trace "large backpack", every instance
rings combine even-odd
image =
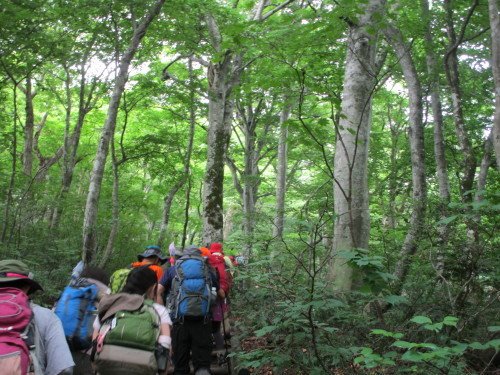
[[[223,289],[226,294],[229,293],[232,283],[232,277],[230,272],[227,266],[225,261],[224,256],[216,254],[212,254],[208,256],[208,262],[216,272],[219,276],[219,280],[220,288]]]
[[[87,282],[82,278],[74,285],[70,285],[65,288],[55,308],[55,313],[61,320],[67,341],[69,346],[72,351],[76,351],[90,348],[92,343],[93,323],[97,315],[96,300],[98,293],[98,287],[94,284]]]
[[[133,268],[132,263],[124,268],[116,270],[111,276],[109,285],[111,294],[115,294],[121,292],[126,283],[128,276]]]
[[[19,289],[10,287],[0,288],[0,367],[2,375],[23,375],[28,374],[41,375],[42,371],[36,353],[36,345],[39,340],[33,312],[30,305],[27,295]]]
[[[205,317],[210,315],[213,303],[211,296],[212,283],[210,273],[210,267],[202,257],[197,255],[185,255],[178,259],[175,265],[176,269],[176,274],[173,280],[169,300],[169,308],[172,319],[177,320],[187,317]]]
[[[158,371],[155,350],[160,332],[160,318],[153,306],[153,302],[145,299],[143,305],[136,311],[121,310],[105,321],[99,331],[94,350],[93,359],[98,373],[109,375],[155,375]]]

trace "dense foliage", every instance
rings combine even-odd
[[[231,135],[224,157],[226,165],[223,187],[224,245],[228,253],[247,255],[249,264],[240,266],[231,299],[240,342],[254,338],[260,343],[252,352],[236,351],[239,366],[271,368],[282,374],[371,373],[493,374],[499,367],[500,173],[492,155],[495,90],[491,62],[492,37],[486,1],[384,1],[385,15],[375,13],[366,32],[377,37],[369,142],[344,146],[369,148],[367,173],[370,222],[368,248],[332,249],[333,233],[339,213],[334,211],[334,157],[346,115],[342,109],[349,31],[363,18],[369,1],[252,1],[167,1],[147,31],[134,57],[120,104],[100,193],[92,262],[111,271],[135,259],[146,245],[160,242],[165,250],[169,243],[203,245],[203,193],[212,100],[213,69],[230,57],[239,75],[231,90]],[[26,260],[46,289],[39,301],[51,305],[67,281],[72,268],[82,256],[82,229],[90,180],[120,61],[137,26],[154,1],[6,1],[0,7],[0,255]],[[396,279],[415,209],[410,114],[411,88],[386,32],[390,26],[400,31],[421,85],[426,180],[425,212],[406,276]],[[283,236],[275,235],[281,139],[286,129],[287,156]],[[337,258],[354,271],[353,289],[339,291],[329,271]],[[441,99],[443,159],[438,158],[438,115],[433,108],[436,93]],[[220,41],[210,31],[210,22],[217,23]],[[451,75],[455,53],[458,79]],[[431,53],[437,61],[433,68],[428,64]],[[450,185],[443,185],[443,171]]]

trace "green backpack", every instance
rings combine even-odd
[[[111,276],[109,285],[111,294],[115,294],[121,292],[126,283],[127,278],[133,268],[131,264],[126,267],[125,268],[116,270]]]
[[[138,310],[132,311],[127,311],[123,310],[119,311],[113,316],[105,321],[99,331],[99,335],[104,336],[101,349],[98,345],[94,360],[98,373],[109,375],[120,375],[124,374],[133,375],[154,375],[158,372],[158,368],[155,354],[155,350],[158,338],[160,334],[160,318],[153,306],[153,301],[149,300],[145,300],[143,305]]]
[[[145,350],[154,350],[160,333],[160,319],[156,311],[153,306],[153,301],[149,300],[145,300],[143,305],[139,310],[133,311],[119,311],[104,324],[109,324],[110,328],[103,343],[107,344],[130,347]]]

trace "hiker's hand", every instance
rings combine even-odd
[[[219,289],[217,293],[218,296],[223,299],[227,296],[226,295],[223,289]]]

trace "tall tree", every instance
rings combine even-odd
[[[440,92],[439,67],[437,60],[431,27],[432,22],[428,0],[421,0],[421,10],[425,28],[424,35],[425,47],[427,70],[429,77],[434,134],[434,154],[439,187],[440,207],[441,220],[448,218],[448,205],[451,197],[446,157],[445,153],[444,128],[441,98]],[[437,258],[436,269],[439,277],[441,276],[444,268],[443,259],[444,250],[447,245],[447,241],[450,228],[444,221],[439,227],[438,232],[439,234],[436,245],[437,251]]]
[[[235,52],[235,46],[226,49],[227,40],[225,41],[218,22],[214,15],[210,13],[206,18],[211,45],[215,53],[214,60],[209,64],[207,73],[208,81],[209,105],[209,125],[207,137],[207,158],[203,197],[203,243],[208,244],[223,240],[223,199],[224,161],[229,143],[231,133],[234,99],[231,95],[234,89],[239,84],[242,71],[256,58],[252,58],[245,62],[242,50]],[[262,22],[296,0],[286,0],[278,5],[273,4],[268,0],[260,0],[249,17],[250,21]],[[269,12],[263,12],[267,7],[273,7]]]
[[[461,27],[459,34],[456,33],[453,15],[452,0],[445,0],[444,3],[446,18],[446,27],[449,43],[446,54],[444,58],[445,70],[448,84],[451,90],[451,97],[453,113],[453,118],[458,141],[463,157],[463,176],[461,181],[462,201],[467,202],[473,198],[468,192],[472,190],[473,186],[476,169],[476,160],[473,148],[467,130],[464,118],[463,109],[463,99],[460,81],[459,67],[458,50],[463,40],[467,26],[478,4],[477,0],[474,1]]]
[[[489,14],[491,30],[491,42],[492,58],[491,62],[495,87],[495,111],[493,129],[493,143],[496,156],[496,165],[498,170],[500,171],[500,21],[498,1],[494,0],[488,0],[489,8]]]
[[[364,12],[360,14],[357,21],[347,19],[349,27],[347,42],[347,51],[342,104],[342,113],[337,133],[334,162],[334,210],[336,215],[333,242],[334,262],[329,271],[329,280],[335,282],[335,287],[341,290],[351,290],[353,283],[353,270],[346,264],[348,260],[340,253],[351,251],[357,248],[367,249],[368,245],[370,226],[368,192],[367,167],[372,107],[372,96],[375,88],[377,71],[375,62],[377,34],[368,29],[375,27],[375,17],[383,16],[385,0],[371,0],[366,4],[362,5]]]
[[[82,260],[86,263],[90,263],[94,256],[97,248],[96,229],[99,199],[105,166],[108,153],[110,140],[114,133],[120,100],[125,88],[128,77],[129,69],[130,65],[141,42],[148,28],[154,19],[160,12],[165,0],[157,0],[143,17],[142,21],[138,24],[134,22],[134,29],[129,46],[121,58],[119,69],[116,77],[112,94],[110,100],[109,107],[96,154],[89,187],[85,209],[83,228]]]
[[[412,167],[412,187],[413,189],[412,200],[413,211],[410,219],[410,226],[405,239],[394,273],[397,279],[395,289],[396,293],[400,293],[403,284],[405,280],[411,265],[411,257],[416,253],[422,235],[425,216],[427,195],[426,184],[423,115],[422,95],[420,82],[410,50],[404,40],[400,30],[392,26],[388,26],[384,31],[395,51],[402,69],[408,92],[410,106],[409,111],[409,121],[410,125],[409,132]]]

